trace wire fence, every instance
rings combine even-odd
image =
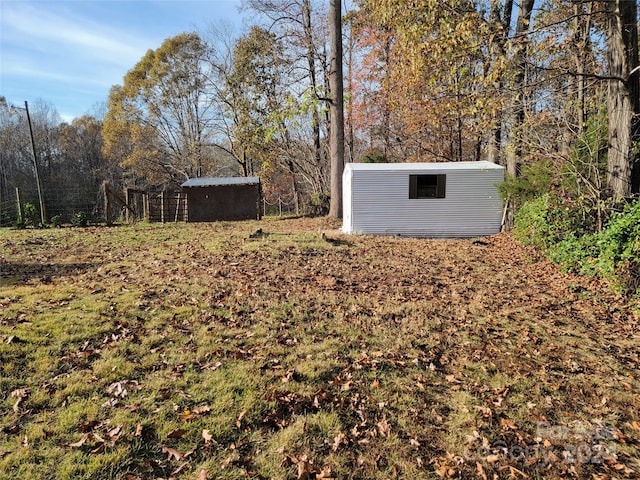
[[[263,211],[264,215],[277,215],[281,216],[295,214],[299,213],[298,209],[294,198],[279,196],[276,198],[272,198],[268,200],[264,195],[262,199],[263,205]]]
[[[48,189],[43,195],[43,202],[45,210],[45,216],[48,221],[54,223],[72,223],[75,218],[81,217],[91,221],[100,221],[103,215],[100,195],[98,191],[93,191],[86,188],[63,188],[59,189]],[[14,226],[25,222],[25,215],[35,211],[37,219],[40,219],[40,203],[37,189],[15,188],[5,188],[0,193],[0,227]]]
[[[74,223],[79,217],[88,223],[94,223],[115,221],[132,222],[144,220],[154,222],[170,222],[187,221],[187,197],[179,192],[152,193],[133,190],[122,193],[117,193],[107,198],[104,185],[93,189],[85,186],[53,189],[47,189],[43,196],[46,220],[53,224],[63,224]],[[9,187],[0,190],[0,227],[6,227],[29,224],[29,219],[24,216],[30,213],[34,218],[30,220],[34,226],[40,223],[40,204],[37,189]],[[261,200],[264,215],[281,216],[316,214],[311,203],[295,199],[291,194],[277,196],[263,196]]]

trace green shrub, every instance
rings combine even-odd
[[[35,226],[39,225],[39,213],[36,207],[33,203],[27,202],[23,208],[23,224],[28,227],[29,226],[35,227]]]
[[[321,216],[325,215],[329,212],[330,198],[329,194],[323,193],[316,193],[311,196],[310,205],[309,204],[311,216]]]
[[[599,236],[596,234],[590,234],[581,236],[577,236],[571,231],[564,239],[557,243],[550,245],[547,251],[547,255],[550,260],[561,265],[562,269],[566,272],[578,273],[584,275],[594,275],[598,272],[597,263],[599,254],[598,241]]]
[[[88,223],[88,216],[86,212],[82,211],[77,211],[72,217],[71,222],[73,226],[80,227],[86,227]]]
[[[598,260],[598,268],[602,275],[613,282],[617,289],[629,293],[635,293],[638,287],[638,268],[640,264],[640,201],[635,201],[634,203],[627,205],[622,212],[614,214],[610,222],[600,235],[598,245],[600,252]]]
[[[63,219],[61,215],[54,215],[50,220],[50,222],[51,226],[56,227],[61,227],[63,223]]]
[[[517,209],[522,206],[526,201],[533,200],[544,195],[551,190],[555,173],[554,167],[551,162],[542,160],[523,167],[521,175],[517,177],[508,176],[503,183],[500,184],[499,189],[503,201],[511,201]]]
[[[383,163],[387,162],[387,158],[384,152],[378,149],[369,149],[363,156],[361,160],[362,163]]]
[[[551,241],[552,236],[548,218],[549,200],[549,195],[543,195],[532,200],[526,201],[516,214],[513,232],[517,240],[522,244],[526,246],[533,246],[546,251]]]

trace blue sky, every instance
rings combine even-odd
[[[187,31],[205,31],[211,23],[218,24],[225,21],[240,25],[240,0],[202,0],[198,1],[152,0],[42,0],[38,1],[20,0],[0,0],[0,93],[12,104],[21,106],[26,99],[31,104],[41,99],[53,105],[65,122],[91,112],[96,104],[106,101],[111,85],[122,84],[124,75],[140,60],[147,50],[158,48],[165,39]]]

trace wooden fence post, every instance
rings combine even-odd
[[[22,203],[21,201],[19,189],[17,186],[15,189],[16,194],[17,206],[18,224],[22,225],[24,216],[23,215]]]
[[[181,193],[178,193],[176,205],[175,217],[174,222],[178,222],[180,208],[181,198]]]
[[[112,226],[113,222],[111,214],[111,207],[110,188],[108,182],[104,180],[103,186],[105,217],[105,221],[107,226]]]
[[[164,190],[163,190],[160,195],[161,195],[161,215],[160,213],[161,219],[161,223],[165,223],[165,210],[166,206],[165,203],[166,201],[165,194]]]
[[[126,190],[125,197],[125,201],[127,206],[131,206],[131,190],[127,188]],[[130,223],[131,218],[130,220],[131,215],[130,212],[130,208],[126,209],[125,219],[126,223]]]

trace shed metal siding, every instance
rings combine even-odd
[[[261,215],[260,203],[261,199],[261,185],[258,177],[230,177],[226,178],[203,178],[191,179],[181,185],[187,196],[187,222],[207,222],[229,220],[260,219]]]
[[[343,229],[346,233],[359,233],[435,237],[470,237],[494,234],[501,230],[502,203],[496,186],[503,181],[504,168],[488,162],[461,162],[456,163],[408,164],[347,164],[343,179],[344,220]],[[446,174],[446,198],[409,199],[409,175]]]

